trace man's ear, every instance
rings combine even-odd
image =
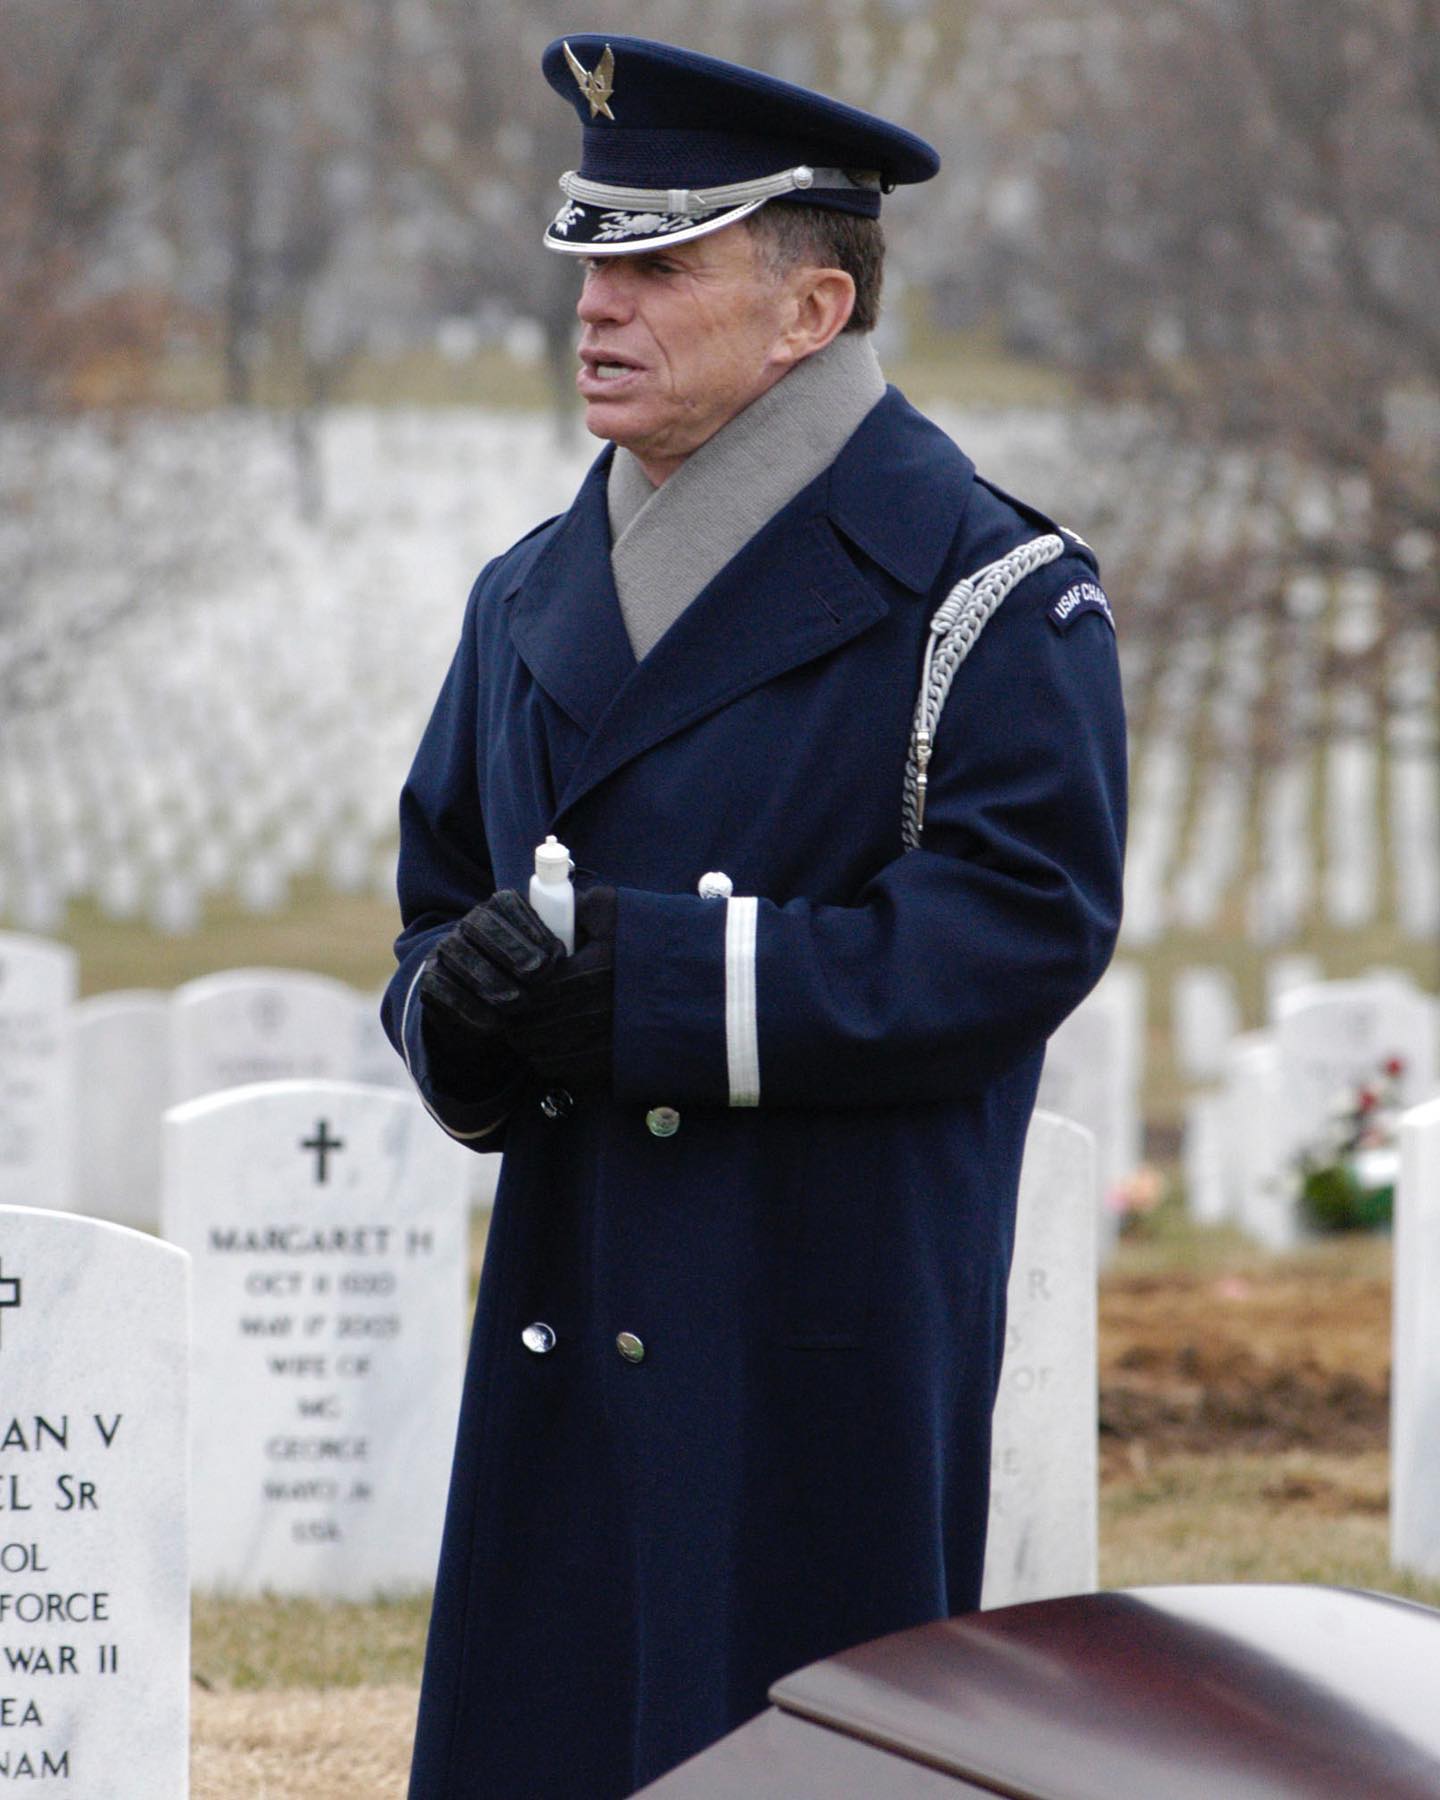
[[[838,268],[802,265],[789,272],[785,278],[791,304],[790,321],[777,342],[774,354],[776,360],[791,366],[824,348],[842,331],[853,310],[855,299],[855,282],[848,273]]]

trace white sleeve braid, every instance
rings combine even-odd
[[[730,897],[727,902],[725,948],[727,1069],[731,1107],[758,1107],[760,1100],[760,1081],[756,979],[758,900],[753,897]]]
[[[906,768],[902,815],[903,840],[906,851],[919,848],[923,828],[929,765],[940,720],[953,679],[986,624],[1012,589],[1031,573],[1063,555],[1067,546],[1059,535],[1047,534],[1015,547],[1004,556],[956,584],[931,621]]]

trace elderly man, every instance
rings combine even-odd
[[[1125,764],[1113,621],[1088,548],[979,478],[970,460],[882,380],[869,340],[881,281],[881,193],[936,172],[931,147],[895,126],[760,74],[655,43],[576,35],[545,53],[545,75],[581,115],[584,151],[545,242],[582,260],[578,382],[590,431],[608,441],[566,515],[543,524],[484,570],[402,800],[401,933],[385,1019],[431,1111],[460,1140],[506,1151],[478,1304],[427,1658],[411,1790],[414,1800],[608,1800],[631,1792],[759,1709],[779,1674],[857,1641],[977,1605],[986,1532],[989,1445],[1019,1168],[1046,1038],[1102,973],[1120,909]],[[575,861],[578,941],[570,954],[519,896],[548,833]]]

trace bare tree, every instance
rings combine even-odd
[[[72,397],[72,382],[97,348],[152,352],[167,322],[168,295],[132,289],[107,261],[140,154],[157,112],[163,48],[175,30],[178,0],[79,0],[60,8],[40,0],[8,0],[0,15],[0,292],[4,294],[5,328],[0,334],[0,405],[10,409],[52,405]]]
[[[1282,445],[1331,473],[1360,478],[1371,504],[1309,554],[1373,569],[1381,578],[1394,630],[1440,625],[1433,545],[1440,531],[1440,307],[1440,2],[1426,0],[1092,0],[1046,36],[1044,16],[1030,14],[1031,54],[1020,62],[1002,126],[1004,171],[1028,202],[987,273],[1006,296],[1010,313],[1061,351],[1100,394],[1141,399],[1203,439]]]

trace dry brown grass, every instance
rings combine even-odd
[[[299,1689],[213,1694],[195,1690],[192,1701],[192,1800],[398,1800],[405,1792],[418,1691],[409,1684],[322,1691]]]
[[[1321,1582],[1400,1591],[1387,1559],[1387,1458],[1380,1451],[1342,1457],[1296,1451],[1273,1455],[1137,1455],[1131,1474],[1111,1476],[1102,1487],[1101,1584],[1106,1587],[1230,1581]]]

